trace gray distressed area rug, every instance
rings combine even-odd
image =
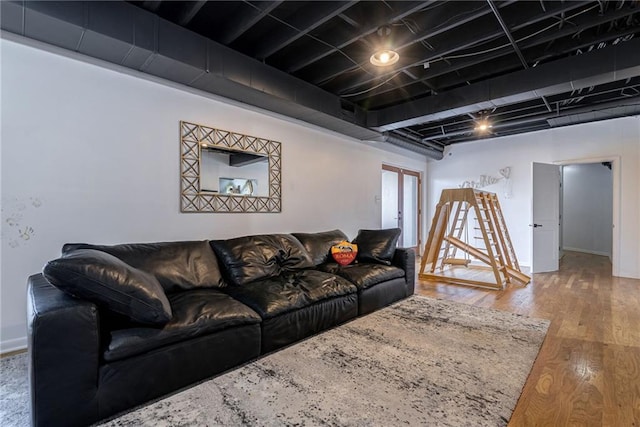
[[[499,426],[507,424],[546,334],[549,321],[418,296],[413,297],[296,344],[225,374],[123,415],[102,425],[107,426],[277,426],[286,425],[385,426],[408,425],[451,426]],[[3,378],[1,414],[11,422],[3,425],[28,425],[28,418],[22,418],[26,401],[15,402],[16,392],[5,398],[6,389]]]

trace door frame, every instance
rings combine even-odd
[[[382,170],[398,173],[398,210],[402,212],[404,203],[404,175],[414,176],[418,179],[417,200],[417,246],[415,247],[416,255],[419,255],[421,246],[422,238],[422,180],[421,173],[417,171],[403,168],[386,164],[382,164]],[[402,215],[400,226],[404,224],[404,215]]]
[[[620,164],[621,160],[621,156],[615,155],[608,155],[610,156],[595,157],[575,159],[571,159],[551,162],[554,164],[561,166],[576,164],[583,164],[609,162],[613,165],[611,170],[613,183],[612,194],[613,203],[612,210],[612,251],[611,255],[612,273],[613,276],[619,276],[620,268],[620,226],[619,228],[621,211],[620,207],[621,197],[621,169]]]

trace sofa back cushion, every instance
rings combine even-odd
[[[199,241],[123,244],[110,246],[86,244],[67,244],[63,246],[63,254],[80,249],[92,249],[102,251],[114,256],[135,268],[142,270],[155,276],[166,292],[170,292],[200,288],[220,288],[225,286],[218,264],[217,258],[206,240]]]
[[[391,265],[391,263],[401,231],[401,228],[390,228],[392,229],[369,230],[359,230],[358,234],[352,242],[358,245],[358,253],[357,258],[358,262],[363,262],[378,263],[387,265]]]
[[[162,325],[168,322],[172,316],[170,304],[159,282],[153,275],[132,267],[116,257],[101,251],[89,249],[81,249],[68,252],[62,257],[47,263],[43,270],[43,274],[51,284],[70,295],[82,299],[90,301],[105,309],[124,316],[135,322],[153,325]]]
[[[271,234],[269,235],[261,235],[247,236],[225,240],[214,240],[210,241],[211,246],[219,259],[228,281],[235,285],[243,285],[264,278],[277,276],[283,271],[291,271],[299,269],[308,268],[313,266],[311,259],[301,243],[289,234]]]
[[[324,264],[331,259],[331,247],[343,241],[348,240],[348,237],[340,230],[336,229],[336,230],[314,233],[293,233],[292,235],[300,241],[310,256],[314,265]]]

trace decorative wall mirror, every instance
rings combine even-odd
[[[180,143],[181,149],[180,160],[180,202],[181,212],[224,212],[247,213],[265,212],[272,213],[281,211],[281,142],[274,141],[181,121],[180,126]]]

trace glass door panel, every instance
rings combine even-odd
[[[402,224],[403,245],[407,247],[414,247],[418,246],[418,225],[419,227],[418,216],[419,209],[418,202],[419,198],[418,187],[419,180],[417,176],[403,174],[404,181],[403,184],[403,193]]]
[[[421,210],[420,187],[421,183],[419,173],[390,166],[382,165],[382,216],[381,220],[382,228],[392,228],[398,227],[403,230],[397,245],[403,247],[412,247],[419,251],[420,239],[420,220]]]
[[[397,173],[393,171],[383,170],[382,173],[382,228],[394,228],[399,227],[399,219],[398,215],[399,211],[399,177]]]

